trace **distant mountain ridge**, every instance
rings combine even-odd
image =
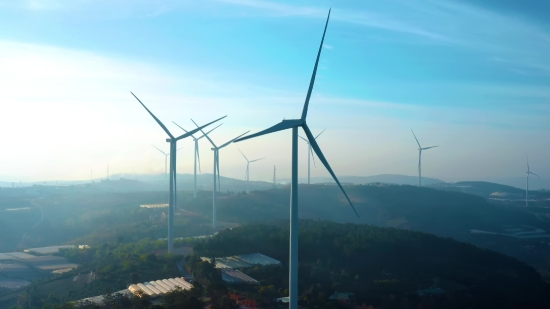
[[[418,176],[414,176],[394,174],[379,174],[381,175],[363,176],[337,176],[340,182],[357,184],[378,183],[376,182],[382,183],[404,185],[418,185]],[[331,183],[335,181],[331,178],[327,177],[311,177],[311,183]],[[435,178],[426,177],[422,177],[422,185],[430,185],[439,183],[443,183],[443,181]],[[307,183],[307,178],[299,178],[299,183]],[[283,178],[279,180],[282,182],[290,182],[290,178]]]

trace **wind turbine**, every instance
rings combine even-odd
[[[243,156],[247,162],[246,173],[247,188],[246,192],[248,195],[249,191],[249,167],[250,163],[251,163],[265,159],[266,158],[263,158],[252,160],[251,161],[246,158],[248,157],[246,157],[239,148],[239,151]]]
[[[436,146],[432,146],[423,148],[421,147],[419,142],[411,128],[411,132],[412,132],[419,147],[418,149],[419,151],[419,163],[418,167],[419,177],[419,186],[421,186],[421,155],[423,150],[425,150],[433,148],[438,147],[438,145]]]
[[[527,158],[527,163],[526,180],[526,207],[528,207],[528,201],[529,183],[529,175],[532,174],[540,178],[540,176],[530,171],[528,157]]]
[[[301,118],[297,119],[285,120],[265,130],[236,140],[235,142],[239,142],[248,139],[288,129],[292,129],[292,166],[291,189],[290,212],[290,234],[289,275],[290,309],[297,309],[298,293],[298,128],[301,127],[304,131],[311,146],[315,153],[333,178],[342,191],[357,216],[359,216],[350,200],[324,156],[320,148],[306,123],[307,112],[310,99],[315,80],[316,73],[326,31],[330,16],[330,9],[327,19],[309,86],[302,112]]]
[[[212,145],[211,151],[214,151],[214,155],[213,178],[213,229],[216,229],[216,185],[216,181],[218,181],[218,190],[220,190],[219,184],[220,180],[219,169],[219,150],[225,147],[230,144],[237,139],[249,132],[248,131],[240,135],[225,143],[218,147],[206,133],[201,129],[201,131],[206,137]],[[199,126],[191,119],[196,126]]]
[[[167,165],[168,157],[170,154],[171,153],[166,153],[154,145],[151,145],[163,154],[165,155],[165,174],[167,177]],[[183,148],[178,148],[180,149],[176,149],[179,150]]]
[[[308,145],[308,184],[310,184],[310,159],[313,158],[314,160],[314,156],[311,145],[310,145],[309,141],[304,138],[300,136],[299,136],[301,139],[305,141]],[[323,129],[315,138],[315,140],[323,133],[326,129]],[[315,160],[314,163],[315,167],[316,166],[315,164]]]
[[[170,157],[170,170],[169,193],[168,229],[168,252],[172,254],[173,248],[173,226],[174,212],[176,204],[176,155]],[[136,99],[146,110],[154,119],[160,126],[169,137],[165,140],[170,143],[170,153],[176,153],[177,141],[192,135],[193,134],[205,127],[226,117],[226,116],[220,118],[189,132],[175,138],[166,127],[132,92],[131,93]]]
[[[194,196],[196,199],[197,185],[197,162],[198,160],[199,172],[201,175],[202,173],[200,165],[200,157],[199,152],[198,141],[217,128],[223,124],[220,124],[208,132],[204,134],[200,137],[196,138],[192,135],[191,135],[194,141],[195,148],[194,153]],[[174,124],[183,130],[183,131],[187,132],[189,132],[179,125],[177,123],[173,122]]]

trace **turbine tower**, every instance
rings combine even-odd
[[[246,191],[247,195],[249,192],[249,167],[250,163],[251,163],[265,159],[266,158],[263,158],[252,160],[251,161],[246,158],[248,157],[246,157],[239,148],[239,151],[243,156],[247,162],[246,173],[247,190]]]
[[[223,124],[220,124],[208,132],[204,134],[200,137],[196,139],[192,134],[191,137],[193,138],[194,142],[195,149],[194,152],[194,196],[196,199],[197,185],[197,162],[198,160],[199,173],[202,174],[201,168],[200,165],[200,157],[199,152],[198,141],[217,128]],[[173,123],[182,129],[183,131],[187,132],[189,132],[175,122],[174,121]]]
[[[237,139],[242,136],[249,132],[249,131],[246,132],[225,143],[218,147],[206,133],[201,129],[201,131],[206,137],[208,139],[212,146],[211,150],[214,151],[213,180],[213,218],[212,229],[216,229],[216,188],[217,184],[218,186],[218,191],[220,187],[219,183],[220,181],[219,170],[219,150],[225,147],[230,144]],[[199,126],[191,119],[197,127]],[[218,184],[216,182],[218,180]]]
[[[305,141],[308,145],[308,184],[310,184],[310,159],[313,158],[314,160],[314,155],[310,144],[309,141],[304,138],[300,136],[299,136],[301,139]],[[323,133],[326,129],[323,129],[315,138],[315,140]],[[315,160],[314,163],[315,167],[316,166],[315,164]]]
[[[170,168],[169,191],[169,200],[168,223],[168,252],[172,254],[173,248],[173,226],[174,212],[176,205],[176,155],[170,157]],[[226,117],[226,116],[220,118],[189,132],[175,138],[166,127],[132,92],[131,93],[136,99],[154,119],[169,137],[165,140],[170,143],[170,153],[176,153],[177,141],[185,138],[195,133],[201,129],[205,127]]]
[[[423,150],[427,150],[433,148],[438,147],[438,145],[436,146],[432,146],[423,148],[421,147],[419,142],[411,128],[411,131],[418,145],[419,155],[418,174],[419,172],[419,186],[421,186],[421,155]]]
[[[344,194],[355,213],[359,217],[357,212],[354,207],[323,154],[315,139],[306,123],[307,114],[309,102],[314,84],[318,64],[328,23],[330,16],[330,9],[329,11],[322,38],[305,101],[300,119],[285,120],[265,130],[236,140],[236,142],[288,129],[292,129],[292,167],[291,188],[290,211],[290,238],[289,271],[289,296],[290,300],[289,309],[297,309],[298,295],[298,128],[302,128],[312,148],[317,156],[331,175]]]
[[[151,145],[155,148],[164,155],[165,155],[165,176],[168,176],[167,171],[167,166],[168,158],[170,155],[170,153],[166,153],[154,145]],[[180,149],[176,149],[179,150],[183,148],[178,148]]]
[[[526,180],[526,207],[528,207],[528,201],[529,183],[529,175],[531,174],[536,176],[540,178],[538,175],[530,171],[528,157],[527,158],[527,163]]]

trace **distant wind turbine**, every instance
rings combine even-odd
[[[316,168],[313,151],[311,146],[308,140],[300,136],[299,136],[301,139],[305,141],[308,145],[308,184],[310,184],[310,160],[312,157],[314,161],[314,165]],[[323,129],[315,138],[315,140],[323,133],[326,129]]]
[[[527,163],[526,180],[526,207],[528,207],[528,201],[529,183],[529,175],[531,174],[536,176],[540,178],[540,176],[530,171],[529,162],[527,156]]]
[[[266,158],[262,158],[253,160],[248,160],[248,159],[240,150],[239,148],[239,151],[243,156],[247,162],[246,172],[245,179],[246,177],[247,187],[246,193],[248,194],[249,192],[249,167],[250,163],[251,163],[265,159]]]
[[[206,136],[214,130],[222,125],[223,124],[220,124],[208,132],[204,134],[198,138],[196,138],[192,135],[191,135],[194,141],[195,148],[194,153],[194,196],[196,199],[197,187],[197,162],[198,160],[199,173],[202,174],[201,168],[200,165],[200,159],[198,143],[199,140]],[[176,125],[184,131],[189,132],[176,123],[172,122]]]
[[[170,154],[171,153],[166,153],[154,145],[151,145],[155,148],[160,152],[165,155],[165,176],[168,176],[167,171],[167,166],[168,158]],[[178,148],[180,149],[176,149],[179,150],[183,148]]]
[[[172,254],[173,248],[173,225],[174,213],[176,205],[176,159],[176,155],[170,157],[170,168],[169,195],[168,228],[168,252]],[[131,93],[136,99],[154,119],[169,137],[165,140],[170,143],[170,153],[177,153],[177,141],[190,136],[205,127],[226,117],[226,116],[220,118],[189,132],[175,138],[166,127],[132,92]]]
[[[330,9],[329,12],[323,34],[323,37],[320,45],[305,101],[301,117],[300,119],[285,120],[265,130],[236,140],[235,142],[239,142],[248,139],[288,129],[292,129],[292,166],[291,189],[290,216],[290,232],[289,277],[289,309],[297,309],[298,295],[298,127],[303,129],[312,148],[319,159],[331,175],[344,194],[350,205],[357,216],[359,216],[350,200],[324,156],[314,137],[306,123],[307,111],[315,80],[317,68],[330,15]]]
[[[413,134],[418,145],[419,155],[418,174],[419,172],[419,186],[421,186],[421,155],[423,150],[427,150],[433,148],[438,147],[438,145],[436,146],[432,146],[423,148],[421,147],[419,142],[411,128],[411,131]]]
[[[217,184],[216,181],[218,181],[218,190],[220,190],[220,186],[219,184],[220,180],[219,169],[219,150],[225,147],[230,144],[237,139],[242,136],[249,132],[248,131],[225,143],[218,147],[206,133],[201,129],[201,131],[206,137],[212,145],[211,151],[214,151],[214,156],[213,179],[213,221],[212,225],[213,229],[216,229],[216,188]],[[191,119],[196,126],[199,126]]]

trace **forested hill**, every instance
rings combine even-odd
[[[325,221],[301,221],[299,236],[299,291],[302,301],[314,307],[320,299],[337,291],[355,293],[358,302],[378,308],[418,308],[422,305],[431,308],[550,308],[550,290],[534,269],[514,259],[489,250],[484,250],[471,245],[419,232],[354,224],[342,224]],[[282,261],[284,269],[270,272],[254,270],[250,271],[265,286],[273,285],[275,290],[287,288],[287,272],[289,228],[287,221],[272,225],[247,225],[223,231],[209,241],[195,246],[195,252],[212,257],[260,252]],[[436,287],[442,289],[444,293],[428,298],[418,296],[416,291]]]
[[[525,212],[509,207],[498,206],[487,202],[484,198],[469,194],[405,185],[358,185],[345,187],[361,218],[357,218],[339,188],[334,185],[299,185],[299,218],[310,219],[324,219],[339,222],[363,223],[412,229],[436,234],[440,236],[454,237],[460,234],[469,234],[471,229],[500,229],[506,225],[521,224],[550,230],[550,225]],[[290,193],[289,188],[274,190],[254,191],[249,194],[221,194],[217,201],[218,216],[221,221],[253,223],[259,220],[288,219],[289,213],[288,209]],[[182,202],[182,207],[210,216],[211,212],[211,196],[206,194],[201,194],[201,198]]]

